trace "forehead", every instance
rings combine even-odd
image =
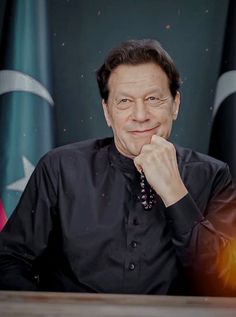
[[[128,91],[133,90],[137,90],[152,89],[156,88],[162,90],[162,91],[168,89],[169,91],[169,83],[168,78],[166,74],[158,64],[152,63],[145,63],[147,64],[131,65],[125,65],[123,64],[114,69],[109,78],[108,85],[110,92],[120,90]]]

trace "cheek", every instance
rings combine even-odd
[[[114,129],[118,130],[124,127],[125,127],[125,126],[128,121],[128,117],[126,113],[125,112],[121,112],[116,110],[114,110],[111,116],[111,122]]]
[[[172,122],[172,114],[169,109],[160,109],[151,115],[153,115],[153,118],[157,118],[155,119],[162,124],[168,124],[171,120]]]

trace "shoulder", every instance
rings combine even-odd
[[[226,168],[227,164],[206,154],[201,153],[188,148],[182,147],[178,145],[175,145],[178,160],[180,165],[189,165],[187,164],[196,165],[200,165],[211,166],[214,168]]]
[[[191,182],[194,180],[194,182],[199,184],[201,183],[210,186],[218,186],[219,184],[224,185],[228,184],[232,182],[232,177],[230,173],[228,165],[224,162],[214,158],[208,155],[195,151],[191,149],[182,147],[178,145],[175,145],[176,150],[177,154],[177,158],[180,171],[183,177]]]
[[[69,144],[58,147],[50,151],[42,157],[38,165],[42,167],[43,166],[50,169],[60,169],[64,167],[77,166],[77,167],[89,162],[95,158],[102,158],[106,157],[107,150],[110,145],[113,141],[113,138],[106,138],[102,139],[92,139]]]
[[[70,156],[84,156],[93,154],[102,151],[108,147],[112,142],[112,138],[106,138],[104,139],[91,139],[74,143],[64,145],[56,148],[48,152],[44,157],[44,159],[51,158],[55,159]]]

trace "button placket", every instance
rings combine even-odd
[[[132,192],[132,197],[131,202],[132,200],[133,205],[129,206],[128,217],[126,225],[126,239],[127,245],[125,261],[124,285],[124,291],[127,292],[134,293],[138,292],[139,288],[140,272],[140,255],[141,257],[140,250],[141,242],[138,233],[141,229],[142,220],[141,221],[140,216],[142,219],[143,210],[142,204],[138,200],[137,202],[136,190]]]

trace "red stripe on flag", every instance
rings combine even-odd
[[[0,231],[2,230],[4,226],[7,221],[7,216],[3,206],[3,204],[0,198]]]

